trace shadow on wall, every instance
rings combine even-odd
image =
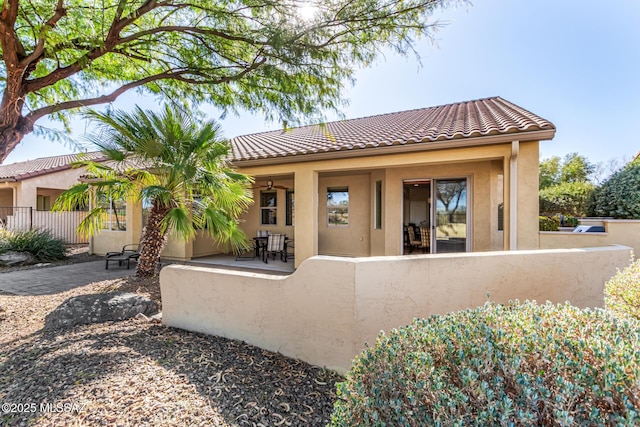
[[[488,292],[494,302],[503,303],[513,299],[558,303],[568,302],[581,308],[603,306],[604,282],[630,263],[631,249],[622,245],[596,248],[403,256],[397,257],[346,258],[319,256],[304,261],[293,275],[277,276],[190,266],[169,266],[163,269],[160,277],[163,307],[163,323],[169,326],[236,339],[345,374],[351,361],[364,347],[365,343],[373,343],[378,333],[409,324],[416,317],[425,317],[479,306],[486,302]]]

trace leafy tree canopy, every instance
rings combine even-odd
[[[614,174],[595,191],[592,194],[587,206],[587,214],[591,216],[610,217],[621,219],[640,219],[640,158],[637,158],[625,167]]]
[[[268,118],[294,121],[301,116],[339,109],[342,104],[343,85],[351,80],[355,67],[368,66],[388,47],[402,54],[412,53],[419,38],[430,37],[437,24],[429,19],[436,8],[463,0],[104,0],[3,0],[0,15],[0,88],[3,94],[0,106],[0,162],[34,128],[36,121],[45,116],[67,121],[67,114],[77,108],[112,102],[121,94],[132,89],[169,98],[178,103],[208,102],[227,112],[240,108],[263,112]]]
[[[555,185],[566,183],[587,182],[596,170],[596,165],[589,162],[587,158],[576,153],[569,153],[562,159],[558,156],[554,156],[541,162],[539,172],[540,178],[539,187],[542,189]]]
[[[577,216],[582,216],[585,212],[585,206],[591,192],[595,187],[589,180],[596,170],[596,165],[589,162],[587,158],[576,153],[569,153],[562,159],[558,156],[554,156],[541,162],[539,169],[539,180],[540,214],[549,216],[559,214]]]

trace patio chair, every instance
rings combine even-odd
[[[248,246],[244,249],[246,250],[238,255],[235,260],[238,261],[246,261],[253,260],[259,255],[259,251],[260,247],[259,244],[259,240],[253,240],[248,242]]]
[[[409,253],[410,253],[416,248],[420,248],[422,243],[420,239],[416,238],[414,226],[410,225],[408,227],[407,225],[408,236],[408,240],[407,245],[409,248]]]
[[[287,262],[287,254],[285,248],[285,244],[286,236],[283,234],[270,234],[267,239],[267,241],[262,250],[262,258],[265,263],[268,263],[268,256],[272,255],[274,261],[275,259],[276,253],[280,253],[280,257],[283,262]]]
[[[419,247],[422,248],[423,252],[427,253],[430,246],[430,229],[427,227],[420,227],[420,236],[421,238]]]
[[[295,257],[295,247],[294,240],[285,240],[285,251],[287,260],[290,259],[294,259]]]
[[[127,269],[130,269],[130,264],[131,260],[137,261],[140,255],[138,249],[139,245],[137,244],[124,245],[121,251],[108,252],[105,256],[105,269],[109,269],[109,263],[117,261],[119,266],[122,266],[126,262]]]

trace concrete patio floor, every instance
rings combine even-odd
[[[194,265],[206,267],[216,267],[235,270],[256,272],[268,274],[283,274],[287,275],[294,272],[294,260],[290,259],[285,263],[280,260],[278,255],[275,260],[269,258],[268,263],[264,263],[260,258],[247,258],[238,261],[234,255],[219,254],[215,255],[195,258],[185,263],[187,265]]]

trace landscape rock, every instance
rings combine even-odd
[[[0,255],[0,265],[9,266],[31,264],[35,262],[35,258],[30,253],[26,252],[8,251]]]
[[[158,312],[157,303],[147,298],[133,293],[117,292],[82,295],[68,299],[45,317],[45,329],[53,329],[70,328],[79,324],[103,323],[109,321],[120,321],[135,317],[140,313],[145,316],[150,316]]]

